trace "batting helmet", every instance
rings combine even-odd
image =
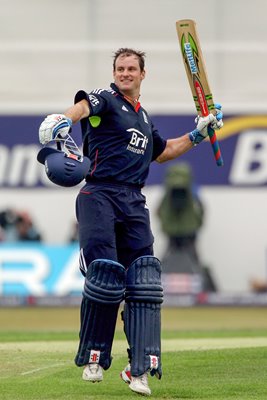
[[[45,169],[48,179],[59,186],[67,187],[71,187],[76,185],[80,183],[85,177],[89,169],[90,161],[87,157],[83,157],[79,158],[72,154],[66,154],[65,152],[49,147],[45,147],[40,150],[37,156],[37,160],[41,163],[45,165]]]

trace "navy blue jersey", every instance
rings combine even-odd
[[[90,158],[91,165],[87,180],[91,179],[95,180],[134,185],[143,186],[148,175],[150,163],[158,157],[163,151],[166,145],[166,141],[159,135],[146,111],[141,106],[139,102],[135,108],[130,104],[119,91],[115,84],[111,84],[110,89],[96,89],[89,93],[81,90],[75,95],[75,104],[85,98],[88,101],[90,112],[89,118],[82,119],[81,122],[84,154]]]

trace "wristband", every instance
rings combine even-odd
[[[194,130],[188,134],[189,138],[193,145],[194,146],[196,146],[198,143],[195,141],[196,139],[197,134],[199,134],[199,131],[196,129]]]

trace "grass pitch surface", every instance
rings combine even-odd
[[[263,308],[201,308],[163,309],[162,318],[162,346],[163,376],[161,382],[152,377],[149,381],[152,392],[152,398],[161,399],[192,399],[199,400],[212,399],[216,400],[241,399],[267,400],[267,310]],[[20,309],[0,309],[0,353],[1,357],[0,370],[0,400],[89,400],[94,399],[98,400],[140,398],[127,387],[119,378],[120,371],[127,364],[126,349],[127,345],[123,335],[121,322],[118,318],[117,330],[113,348],[113,360],[111,368],[104,373],[104,382],[93,384],[81,380],[82,369],[75,366],[73,360],[78,344],[79,312],[78,308],[60,309],[24,308]]]

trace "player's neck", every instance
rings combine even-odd
[[[135,107],[138,103],[140,96],[140,94],[136,96],[129,96],[129,95],[124,93],[124,95],[123,93],[125,99],[129,102]]]

